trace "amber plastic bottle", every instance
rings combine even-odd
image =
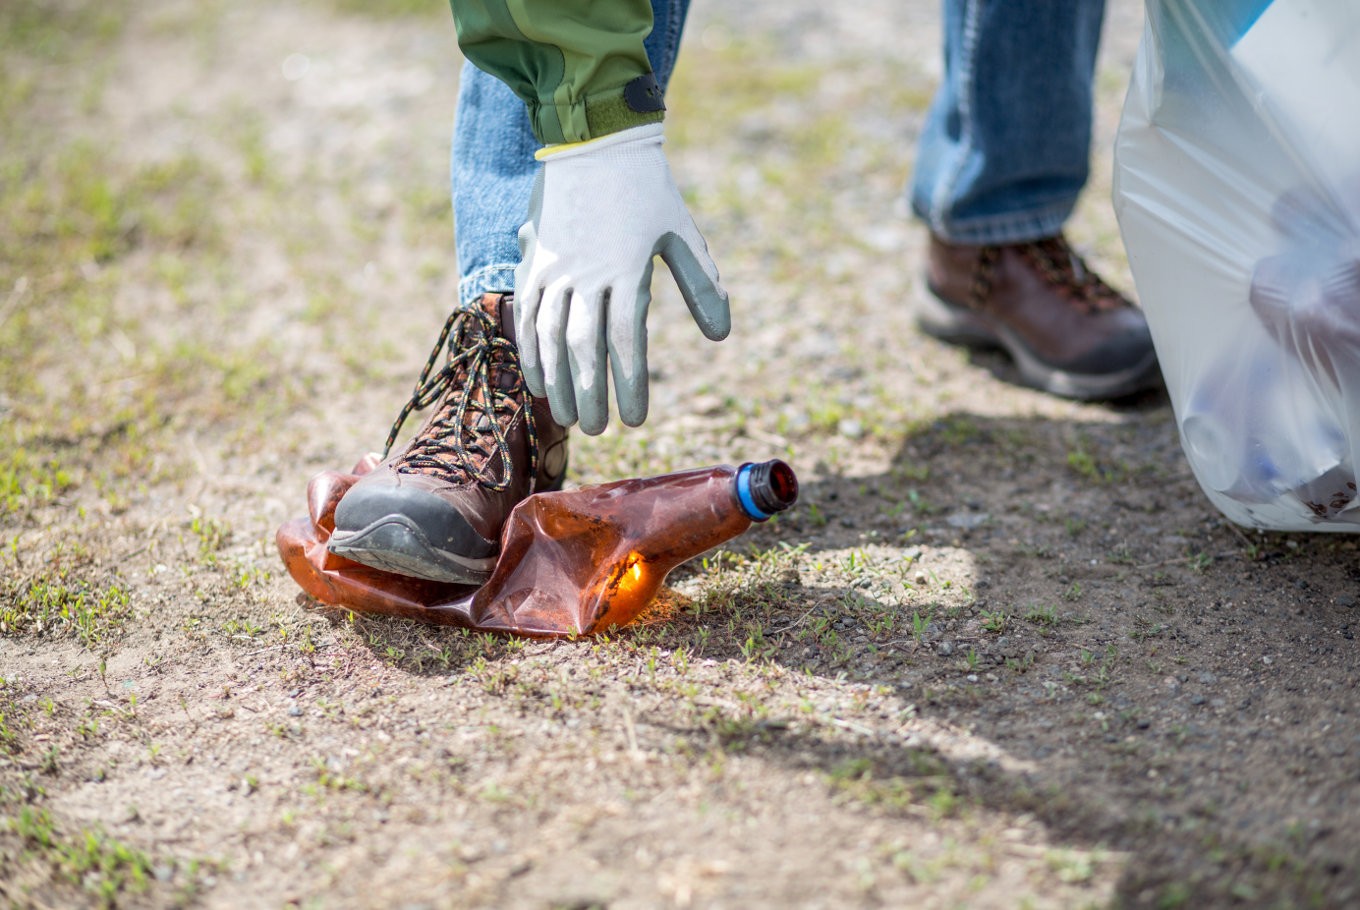
[[[477,589],[425,581],[375,570],[327,553],[325,544],[333,527],[333,510],[343,493],[370,465],[362,462],[351,475],[328,473],[315,479],[309,489],[310,518],[292,521],[280,528],[276,540],[291,574],[307,592],[324,602],[360,611],[390,613],[470,628],[540,636],[587,634],[630,623],[653,600],[670,572],[679,565],[794,504],[799,489],[796,477],[789,465],[777,460],[737,467],[720,466],[531,496],[515,508],[501,535],[501,552],[490,580]]]

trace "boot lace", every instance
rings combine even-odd
[[[512,479],[512,454],[505,430],[520,412],[524,415],[530,456],[529,475],[532,486],[537,474],[538,447],[532,412],[515,345],[498,332],[495,320],[480,307],[455,310],[450,314],[416,384],[411,398],[402,408],[388,435],[383,454],[385,460],[410,413],[440,402],[434,416],[393,467],[400,473],[444,474],[456,479],[468,479],[498,493],[506,490]],[[435,366],[447,344],[445,364],[436,373]],[[504,389],[495,379],[507,375],[514,378]],[[494,455],[499,455],[501,470],[499,477],[493,469]]]
[[[1101,278],[1068,243],[1062,235],[1017,245],[1019,251],[1039,272],[1048,284],[1061,292],[1072,305],[1087,313],[1112,310],[1129,305],[1124,297]],[[981,307],[990,295],[1001,250],[1000,246],[990,245],[981,248],[970,289],[971,305]]]

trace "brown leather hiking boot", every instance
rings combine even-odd
[[[929,245],[926,289],[919,295],[918,324],[929,335],[954,343],[1001,348],[1015,361],[1022,383],[1062,397],[1086,400],[1118,398],[1159,385],[1161,378],[1151,336],[1141,310],[1093,273],[1061,235],[1021,244],[977,246],[952,245],[932,236]]]
[[[410,442],[347,490],[334,512],[335,528],[328,545],[332,553],[385,571],[443,582],[479,584],[488,579],[498,556],[500,531],[514,506],[533,492],[558,489],[564,480],[567,459],[566,429],[553,421],[546,400],[531,397],[524,383],[514,339],[510,295],[484,295],[478,307],[451,314],[409,401],[400,414],[387,440],[388,451],[410,412],[435,404],[434,412]],[[431,374],[447,341],[447,356],[443,368]]]

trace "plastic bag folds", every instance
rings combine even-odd
[[[1360,449],[1360,55],[1360,4],[1328,0],[1148,0],[1146,26],[1116,140],[1114,201],[1132,272],[1153,335],[1184,448],[1198,482],[1214,505],[1239,525],[1277,530],[1360,531],[1356,478]]]

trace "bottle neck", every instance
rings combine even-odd
[[[777,459],[761,463],[747,463],[738,468],[735,481],[737,499],[743,513],[753,521],[762,522],[789,508],[796,502],[798,493],[798,482],[793,470],[784,462]]]

